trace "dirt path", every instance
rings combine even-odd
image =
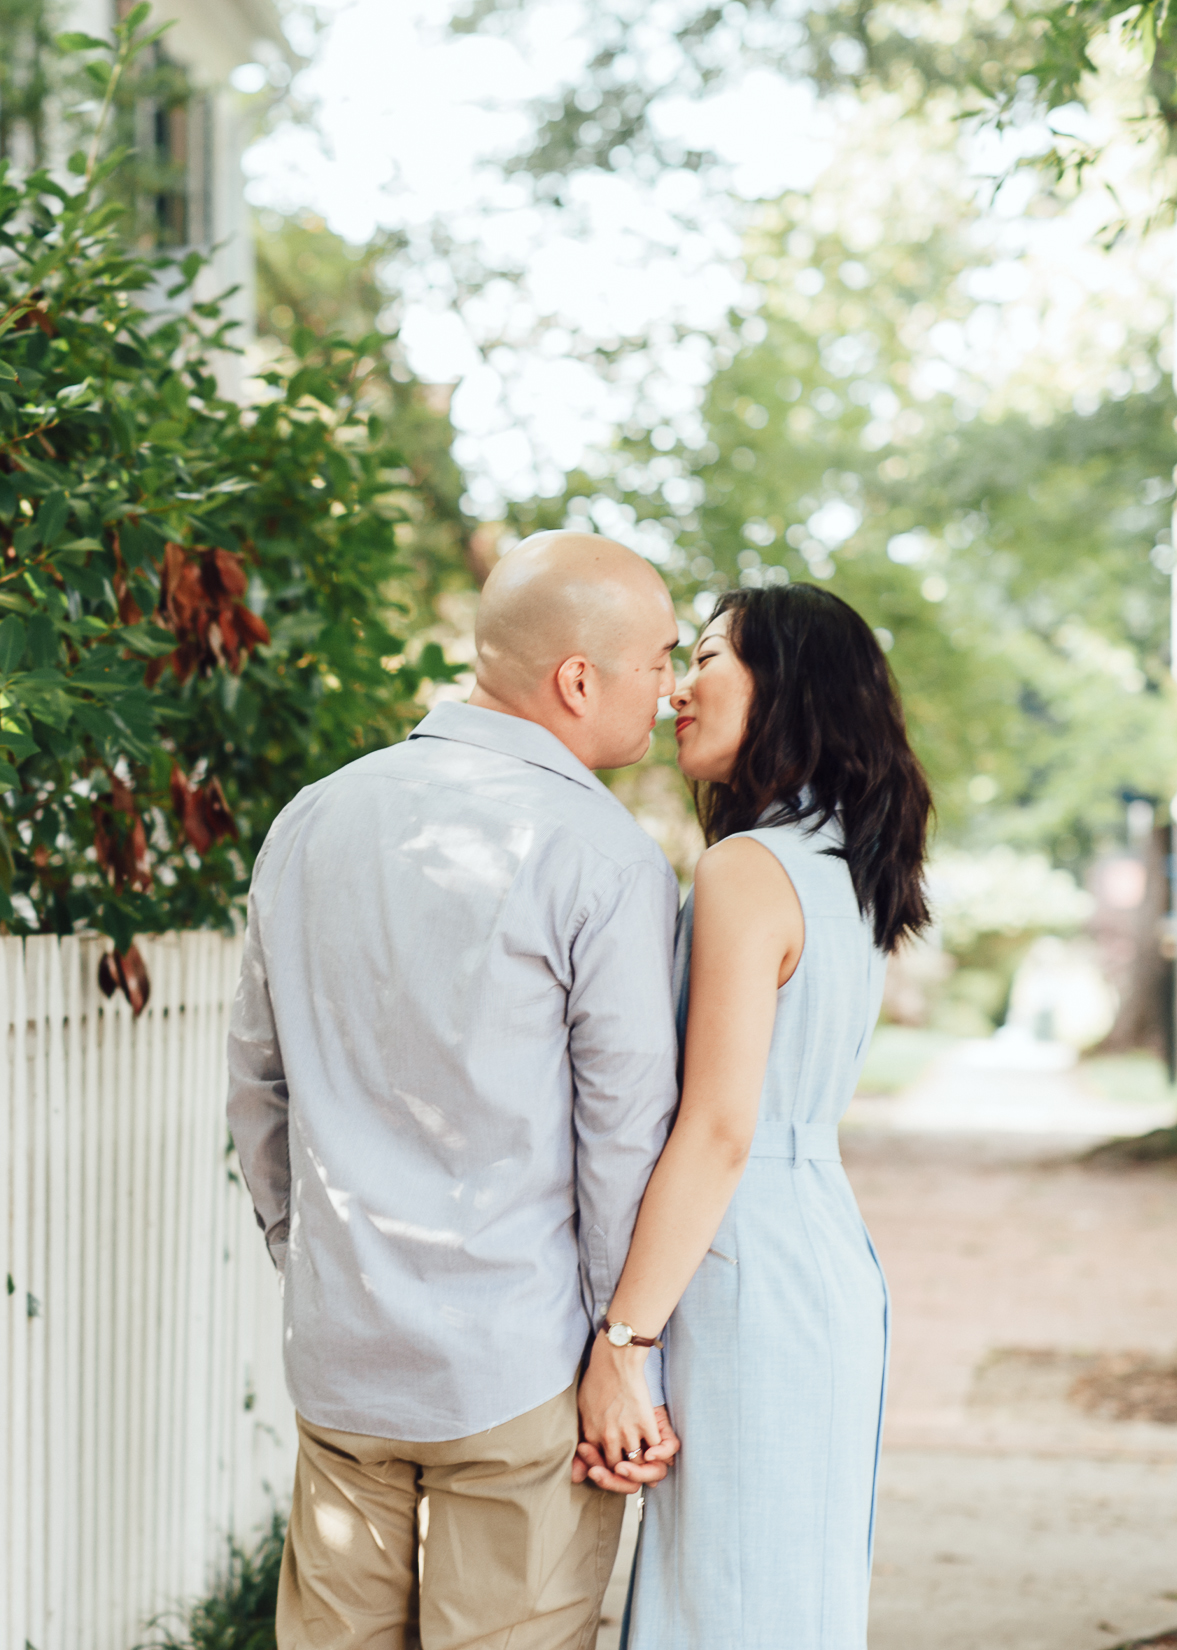
[[[1177,1346],[1177,1174],[1153,1169],[1113,1175],[1076,1167],[1059,1137],[926,1135],[847,1129],[842,1142],[847,1168],[889,1276],[895,1327],[871,1620],[871,1650],[1094,1650],[1177,1623],[1177,1426],[1085,1415],[1066,1394],[1097,1355],[1136,1352],[1171,1359]]]

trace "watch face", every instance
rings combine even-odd
[[[633,1333],[632,1329],[627,1325],[618,1323],[611,1326],[607,1333],[607,1340],[616,1347],[622,1347],[630,1344]]]

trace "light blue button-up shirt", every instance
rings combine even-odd
[[[483,708],[447,703],[431,712],[407,742],[362,759],[300,793],[273,824],[254,869],[244,963],[229,1032],[229,1122],[257,1213],[284,1281],[285,1367],[293,1403],[313,1424],[415,1442],[461,1438],[525,1413],[567,1388],[618,1281],[645,1183],[664,1142],[675,1101],[675,1043],[670,984],[677,885],[663,854],[608,790],[545,728]],[[648,1366],[654,1400],[661,1401],[657,1368]]]

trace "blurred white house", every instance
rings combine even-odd
[[[153,51],[183,71],[191,94],[165,108],[145,101],[137,115],[136,147],[177,180],[154,203],[160,245],[179,252],[195,248],[213,254],[213,266],[202,273],[198,293],[205,298],[235,285],[239,290],[225,308],[248,329],[253,317],[254,263],[241,164],[243,151],[251,135],[243,91],[258,91],[267,81],[282,86],[301,64],[284,33],[275,0],[154,0],[148,26],[173,23]],[[131,9],[130,0],[68,0],[60,14],[61,26],[107,38],[113,23]]]

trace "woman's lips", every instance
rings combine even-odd
[[[676,720],[675,727],[676,738],[681,737],[686,728],[693,724],[695,719],[692,717],[681,717]]]

